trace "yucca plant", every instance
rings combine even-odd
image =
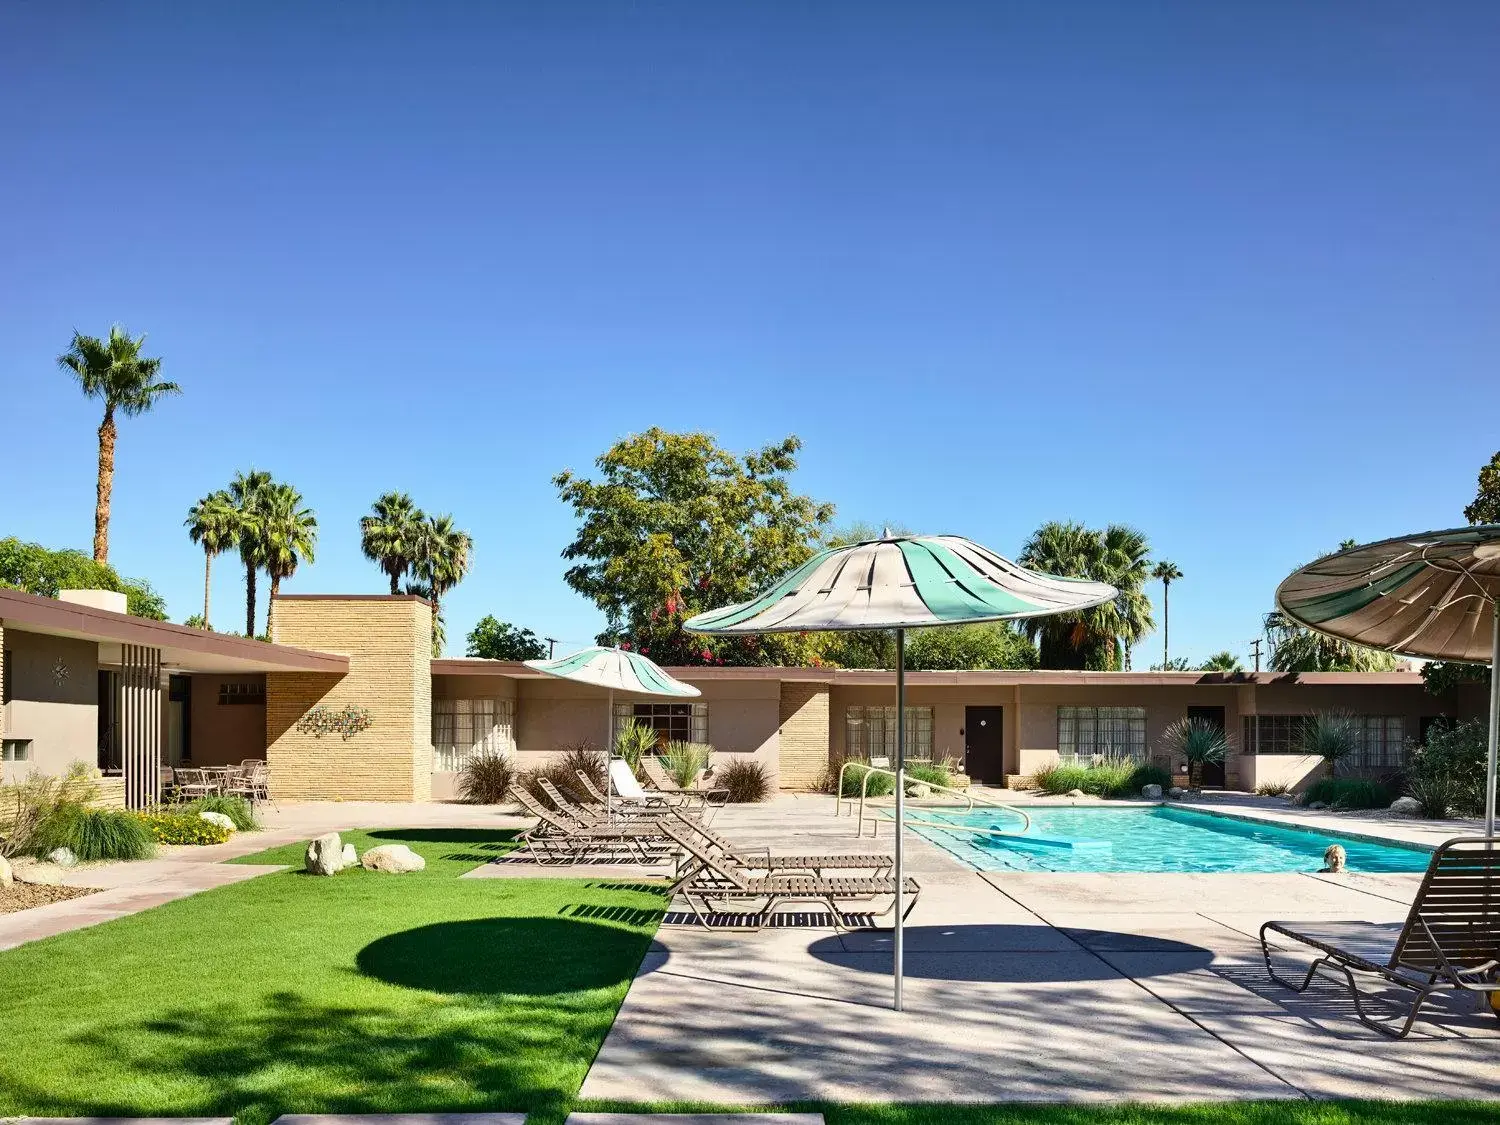
[[[1346,712],[1331,711],[1317,713],[1309,717],[1301,726],[1299,747],[1304,754],[1321,757],[1327,765],[1329,778],[1336,776],[1342,762],[1358,750],[1360,743],[1360,723],[1354,716]]]
[[[704,744],[678,741],[671,741],[660,753],[661,764],[668,774],[681,788],[690,788],[695,784],[699,776],[707,767],[711,758],[712,747]]]
[[[1180,755],[1185,758],[1189,766],[1189,786],[1196,789],[1201,785],[1202,765],[1222,763],[1230,750],[1228,735],[1219,725],[1201,718],[1183,718],[1169,725],[1161,739],[1161,748],[1174,756]]]
[[[650,726],[632,721],[621,728],[617,733],[615,743],[615,754],[627,762],[633,772],[639,776],[641,757],[656,752],[659,742],[658,732]]]

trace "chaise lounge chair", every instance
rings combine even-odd
[[[885,876],[822,877],[774,873],[754,878],[714,847],[706,847],[684,823],[665,817],[659,822],[660,830],[681,847],[698,867],[693,878],[676,884],[674,891],[683,896],[704,928],[759,930],[765,926],[781,903],[794,902],[818,903],[828,908],[838,929],[856,929],[839,904],[854,901],[863,903],[875,897],[889,896],[891,901],[884,911],[872,912],[877,918],[894,912],[897,896],[896,880]],[[903,886],[910,898],[902,917],[909,915],[921,892],[916,879],[906,878]],[[749,917],[750,925],[714,926],[714,919],[736,920]],[[747,913],[744,909],[723,910],[723,904],[741,905],[754,902],[760,907]]]
[[[616,759],[609,762],[609,779],[615,794],[626,801],[657,808],[686,807],[695,804],[701,811],[707,808],[708,798],[705,792],[685,791],[677,788],[649,790],[641,786],[627,762]],[[648,776],[652,771],[647,767]]]
[[[728,803],[729,790],[721,788],[713,788],[683,787],[676,782],[653,756],[643,756],[641,763],[643,771],[652,785],[661,793],[702,800],[704,806],[722,807]]]
[[[1436,992],[1454,990],[1486,994],[1492,1006],[1500,992],[1500,837],[1452,839],[1437,847],[1404,924],[1338,923],[1271,921],[1261,927],[1260,938],[1267,971],[1273,980],[1299,993],[1307,988],[1316,974],[1325,967],[1342,973],[1362,1022],[1395,1038],[1406,1037],[1426,1000]],[[1411,1008],[1399,1029],[1367,1015],[1354,974],[1376,977],[1388,984],[1415,993]],[[1269,933],[1285,937],[1319,952],[1299,986],[1278,976],[1271,962]]]
[[[752,849],[734,844],[682,810],[672,810],[673,814],[700,843],[705,850],[715,850],[723,862],[734,865],[747,875],[755,872],[785,875],[799,874],[822,879],[827,871],[868,871],[884,877],[895,863],[892,856],[882,853],[809,854],[804,855],[772,854],[768,848]],[[689,854],[677,883],[672,887],[673,893],[694,880],[701,888],[716,883],[714,875],[697,857]]]
[[[660,829],[652,824],[627,824],[603,826],[582,822],[566,813],[549,808],[520,786],[511,786],[507,796],[538,821],[537,825],[520,833],[518,838],[540,863],[565,864],[588,862],[631,861],[656,864],[670,857],[670,849]]]

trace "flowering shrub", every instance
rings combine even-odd
[[[231,830],[200,818],[196,812],[185,813],[173,811],[155,810],[138,813],[156,842],[164,844],[197,845],[208,845],[224,843],[230,838]]]
[[[337,732],[345,742],[372,725],[372,716],[368,709],[352,705],[336,710],[320,705],[313,708],[296,723],[296,730],[319,739],[329,732]]]

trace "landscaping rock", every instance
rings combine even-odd
[[[1313,802],[1306,807],[1310,810],[1322,810],[1328,807],[1325,802],[1317,801],[1318,802]]]
[[[397,874],[419,871],[425,869],[425,860],[404,844],[377,846],[366,851],[360,862],[365,869],[372,871]]]
[[[48,861],[60,867],[71,867],[76,865],[77,861],[75,854],[70,848],[64,846],[54,849],[48,856]]]
[[[1393,801],[1388,810],[1397,816],[1409,816],[1418,817],[1422,815],[1423,809],[1420,801],[1413,797],[1407,796],[1402,796]]]
[[[1071,798],[1082,798],[1088,795],[1080,789],[1075,788],[1075,789],[1069,791],[1066,795]]]
[[[917,799],[931,797],[931,790],[929,786],[924,783],[909,783],[907,787],[907,793],[908,797]]]
[[[18,882],[26,884],[56,886],[62,883],[63,869],[53,864],[32,861],[24,863],[17,862],[12,869],[14,879]]]
[[[307,872],[318,875],[329,876],[333,875],[343,868],[343,847],[339,834],[332,831],[309,842],[305,857],[305,868]]]
[[[1141,791],[1141,795],[1144,799],[1153,800],[1158,800],[1162,798],[1163,794],[1163,790],[1161,786],[1155,783],[1144,785]]]
[[[1167,790],[1167,795],[1173,799],[1180,799],[1184,797],[1185,791],[1182,787],[1174,786]]]
[[[0,887],[6,887],[12,885],[13,881],[13,873],[9,861],[4,857],[0,855]]]
[[[198,814],[200,819],[218,826],[232,833],[237,829],[233,820],[225,814],[213,811],[202,811]]]
[[[357,853],[354,845],[349,843],[344,843],[342,850],[342,862],[344,867],[351,867],[357,865],[359,861]]]

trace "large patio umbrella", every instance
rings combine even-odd
[[[627,694],[687,698],[700,696],[700,689],[676,679],[646,657],[636,652],[614,647],[594,646],[555,660],[526,660],[525,666],[551,676],[607,689],[606,729],[609,733],[607,758],[613,758],[613,736],[614,692],[619,691]],[[605,778],[606,812],[612,811],[612,784]]]
[[[891,536],[821,551],[752,601],[700,614],[683,623],[687,630],[707,634],[751,634],[812,631],[894,630],[896,675],[896,776],[894,986],[894,1008],[903,1008],[904,932],[904,886],[903,855],[905,727],[904,641],[906,629],[1030,618],[1086,609],[1112,600],[1118,593],[1113,586],[1087,580],[1057,577],[1030,571],[965,538],[954,536]]]
[[[1397,654],[1430,659],[1491,664],[1485,835],[1494,836],[1497,748],[1500,737],[1500,676],[1495,670],[1500,661],[1500,525],[1491,524],[1406,536],[1347,549],[1308,564],[1283,581],[1276,593],[1277,606],[1288,618],[1315,631]]]

